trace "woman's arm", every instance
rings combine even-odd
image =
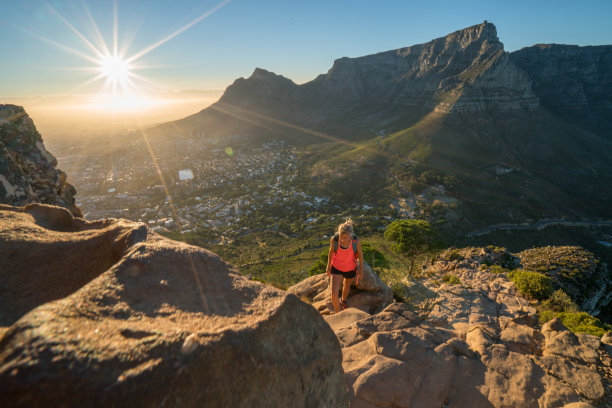
[[[363,268],[364,262],[362,249],[361,242],[362,241],[358,240],[357,245],[357,252],[359,259],[359,270],[357,276],[358,277],[357,279],[358,281],[359,277],[363,272]]]
[[[331,275],[331,268],[333,259],[334,251],[334,240],[333,235],[330,240],[330,245],[328,253],[328,260],[326,270],[327,275]]]

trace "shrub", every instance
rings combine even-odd
[[[448,273],[442,276],[442,281],[450,285],[453,285],[462,284],[461,280],[456,276],[452,274]]]
[[[389,263],[388,259],[384,255],[384,254],[377,249],[372,247],[369,243],[362,242],[362,249],[364,261],[374,268],[389,268]]]
[[[393,294],[394,299],[399,302],[406,303],[409,299],[406,297],[405,292],[405,287],[402,283],[398,282],[391,283],[391,287]]]
[[[428,221],[422,220],[412,219],[410,220],[396,220],[387,226],[384,235],[385,239],[393,242],[393,249],[398,253],[409,258],[409,273],[412,273],[417,256],[421,254],[436,248],[440,244],[438,243],[439,235]]]
[[[544,306],[549,309],[556,312],[568,312],[573,313],[579,311],[579,307],[574,303],[568,294],[561,289],[558,289],[552,293],[549,299],[545,300],[543,303]]]
[[[556,312],[549,310],[541,311],[539,316],[541,324],[549,321],[556,317],[560,318],[563,324],[570,330],[575,333],[587,333],[596,336],[601,337],[607,332],[612,330],[612,326],[602,322],[598,319],[584,312]]]
[[[510,277],[514,282],[519,291],[525,296],[529,298],[540,300],[548,298],[552,292],[552,287],[551,278],[546,275],[540,273],[517,269],[511,273]]]
[[[328,259],[328,255],[329,249],[330,248],[326,247],[321,254],[319,258],[316,262],[308,271],[308,276],[312,276],[327,272],[326,271],[326,270]]]
[[[448,260],[451,261],[460,261],[466,259],[456,250],[452,250],[448,255]]]
[[[520,262],[518,258],[507,252],[503,252],[499,259],[496,262],[496,264],[502,267],[507,269],[516,267],[516,266],[520,265]],[[504,251],[506,250],[502,248]]]
[[[494,274],[498,274],[508,272],[508,270],[498,265],[491,265],[490,268],[490,272]]]

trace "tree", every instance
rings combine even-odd
[[[437,246],[437,241],[438,235],[435,230],[428,221],[413,219],[408,220],[403,219],[401,220],[396,220],[387,226],[384,235],[385,239],[393,242],[393,250],[402,255],[406,256],[409,261],[409,273],[413,273],[414,264],[418,256],[423,253],[433,249]]]

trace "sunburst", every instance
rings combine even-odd
[[[115,54],[113,55],[108,54],[103,56],[100,62],[99,70],[106,79],[107,83],[111,85],[112,89],[116,91],[120,87],[125,89],[132,75],[131,70],[132,68],[128,62],[120,55]]]
[[[21,28],[17,28],[56,47],[80,57],[96,66],[83,67],[95,75],[75,87],[76,89],[104,79],[103,88],[98,92],[102,95],[111,93],[116,96],[126,95],[140,92],[136,82],[151,82],[133,71],[146,67],[134,63],[144,56],[203,20],[230,2],[230,0],[224,0],[167,36],[156,42],[130,55],[126,55],[118,51],[127,47],[119,47],[118,32],[119,34],[117,1],[115,0],[113,9],[114,19],[112,50],[102,35],[91,13],[84,2],[83,4],[85,13],[95,34],[93,39],[89,38],[79,30],[53,6],[47,4],[51,10],[70,30],[79,40],[87,46],[89,52],[80,51],[58,42]]]

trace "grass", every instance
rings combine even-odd
[[[450,285],[462,285],[462,281],[455,275],[453,274],[447,273],[442,276],[442,281]]]
[[[556,312],[549,310],[545,310],[540,312],[539,318],[541,323],[545,323],[555,318],[559,318],[568,329],[575,333],[585,333],[600,337],[604,335],[607,331],[612,331],[612,326],[602,322],[598,319],[584,312]]]

